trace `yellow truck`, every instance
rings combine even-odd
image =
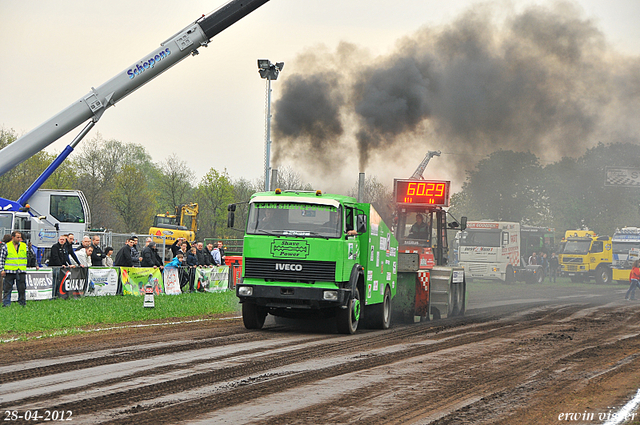
[[[171,245],[179,238],[185,238],[189,243],[193,243],[196,238],[197,227],[198,203],[187,203],[175,207],[175,213],[171,214],[167,213],[163,214],[157,214],[154,218],[154,222],[149,231],[149,235],[152,235],[155,243],[161,245],[166,241],[166,245]]]
[[[594,278],[597,284],[607,284],[612,282],[612,271],[611,266],[613,257],[612,242],[612,238],[608,236],[597,236],[594,231],[584,230],[567,230],[562,242],[563,247],[559,257],[561,275],[570,277],[572,282],[584,282]]]

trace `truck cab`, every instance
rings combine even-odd
[[[254,194],[249,203],[249,211],[243,249],[243,282],[236,284],[236,294],[240,299],[245,327],[252,329],[261,329],[267,314],[291,318],[334,317],[341,333],[355,333],[362,314],[373,327],[389,328],[391,300],[395,294],[397,242],[371,204],[359,203],[352,197],[314,192],[277,190]],[[229,224],[232,225],[234,207],[230,206]]]
[[[562,274],[569,277],[574,282],[583,282],[594,278],[598,284],[606,284],[611,282],[612,278],[612,273],[611,266],[613,257],[612,244],[612,238],[607,236],[597,236],[593,231],[582,231],[582,232],[570,230],[565,233],[563,248],[559,258],[560,268]]]

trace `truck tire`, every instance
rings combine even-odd
[[[612,281],[612,273],[611,269],[603,265],[601,265],[596,268],[595,275],[597,285],[598,284],[610,284]]]
[[[243,322],[246,329],[262,329],[266,318],[267,313],[266,309],[260,307],[253,303],[245,302],[242,305],[242,310]]]
[[[389,288],[387,285],[384,295],[384,299],[382,303],[371,306],[370,312],[371,316],[369,321],[367,319],[368,327],[376,329],[381,329],[385,330],[390,328],[391,322],[392,308],[391,297],[391,293]]]
[[[505,278],[504,284],[513,284],[515,281],[515,274],[512,266],[510,265],[508,265],[506,269]]]
[[[344,334],[354,334],[357,330],[361,312],[360,295],[357,285],[347,303],[347,308],[339,309],[336,317],[336,321],[338,332]]]

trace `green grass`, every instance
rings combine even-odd
[[[16,301],[8,308],[0,308],[0,339],[4,340],[16,338],[20,339],[39,334],[50,335],[77,333],[82,328],[109,326],[130,322],[138,322],[191,317],[204,317],[208,315],[239,311],[239,304],[234,290],[215,293],[187,293],[179,295],[165,295],[155,296],[155,308],[143,308],[143,296],[114,296],[86,297],[75,299],[58,299],[27,302],[27,306],[23,308]]]

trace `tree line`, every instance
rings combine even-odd
[[[517,221],[525,224],[555,228],[559,237],[565,230],[586,227],[600,234],[610,235],[619,227],[640,225],[640,188],[604,186],[606,167],[640,168],[640,146],[632,143],[599,144],[577,158],[566,157],[544,165],[534,153],[499,150],[488,155],[467,172],[461,191],[452,194],[450,211],[455,217],[466,216],[471,220]],[[142,234],[148,232],[155,214],[165,212],[173,213],[175,205],[191,202],[199,203],[199,238],[241,237],[241,233],[226,227],[227,204],[245,202],[264,187],[264,180],[232,179],[225,170],[220,171],[212,168],[198,181],[189,165],[174,154],[155,164],[143,145],[103,139],[99,134],[91,140],[87,141],[48,179],[43,188],[83,190],[90,206],[93,228],[103,228],[122,233],[134,232]],[[0,178],[0,197],[16,200],[57,156],[41,151]],[[393,219],[392,182],[379,182],[375,176],[366,176],[364,200],[372,203],[385,221],[391,223]],[[298,173],[288,168],[281,168],[278,177],[278,186],[283,189],[313,190],[311,184],[304,182]],[[0,149],[18,139],[14,130],[0,129]],[[239,204],[236,216],[236,228],[243,229],[247,204]],[[346,195],[357,197],[357,181]]]

